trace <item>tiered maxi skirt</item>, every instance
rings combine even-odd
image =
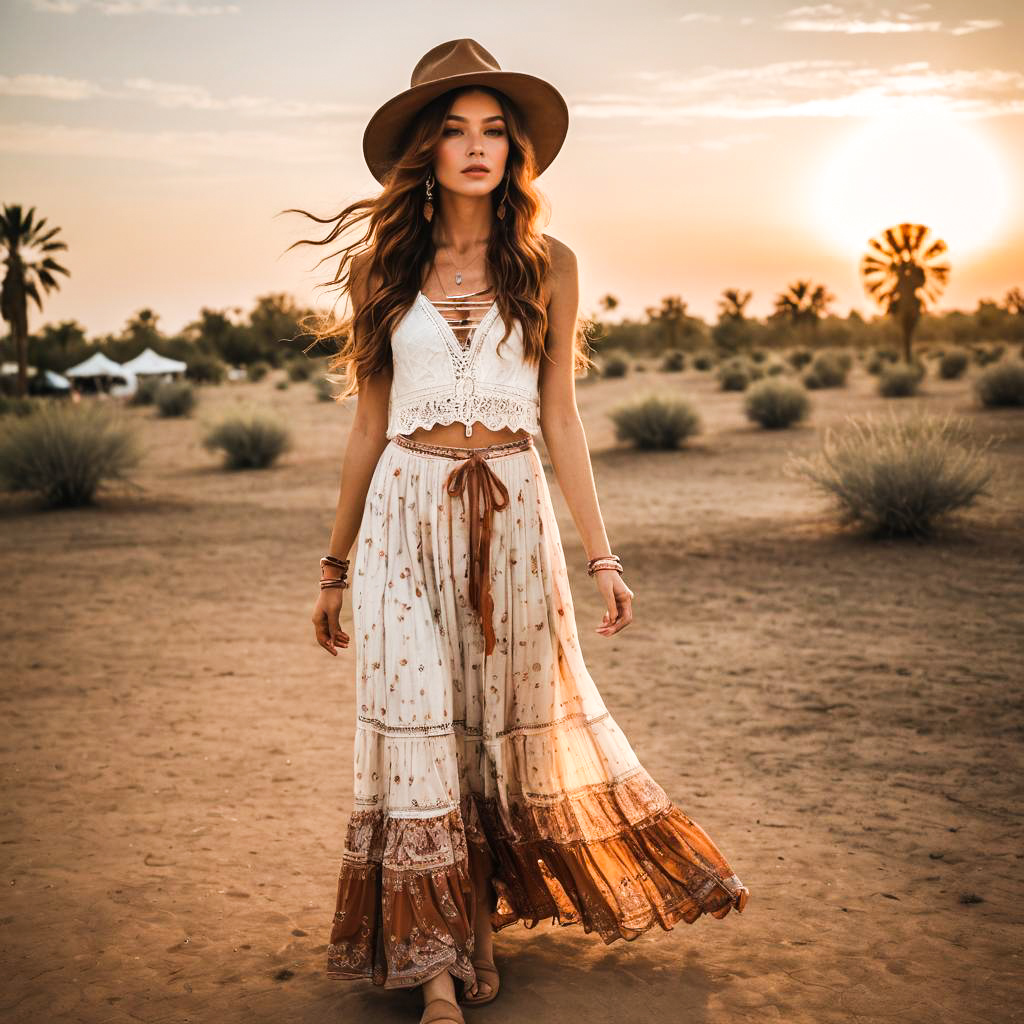
[[[491,873],[486,901],[494,930],[546,920],[598,932],[605,943],[708,914],[718,919],[746,904],[748,892],[704,829],[675,805],[643,767],[600,695],[581,654],[563,550],[542,463],[531,437],[476,450],[424,444],[398,436],[386,445],[373,475],[353,557],[351,584],[356,670],[354,807],[348,820],[327,958],[327,975],[393,988],[416,986],[444,970],[472,985],[476,905],[470,857]]]

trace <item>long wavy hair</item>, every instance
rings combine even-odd
[[[360,381],[391,366],[391,334],[420,291],[422,269],[435,257],[431,225],[424,217],[425,183],[450,110],[459,94],[476,90],[488,92],[500,104],[507,127],[509,150],[506,166],[508,182],[505,218],[495,218],[485,257],[505,332],[498,345],[504,343],[515,318],[522,326],[524,358],[532,365],[546,355],[547,316],[541,286],[551,268],[550,246],[536,226],[546,202],[534,184],[536,165],[534,151],[515,104],[501,92],[475,84],[446,92],[423,107],[410,127],[400,155],[386,174],[381,194],[352,203],[334,217],[322,218],[296,207],[281,212],[298,213],[332,228],[323,239],[299,239],[286,252],[299,245],[328,245],[364,221],[363,235],[337,252],[324,256],[317,265],[340,254],[340,261],[333,280],[317,287],[338,288],[338,298],[351,294],[353,260],[366,252],[365,281],[380,283],[358,310],[337,321],[333,309],[327,315],[311,314],[301,320],[314,340],[303,352],[324,343],[335,352],[328,358],[328,373],[339,374],[344,389],[333,397],[340,401],[357,392]],[[578,318],[573,333],[574,372],[593,365],[581,347],[587,338]],[[491,192],[492,207],[495,211],[505,194],[502,183]]]

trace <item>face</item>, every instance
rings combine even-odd
[[[471,92],[459,96],[453,104],[442,130],[442,136],[435,151],[434,174],[439,184],[450,191],[467,196],[486,196],[502,182],[509,149],[508,136],[500,105],[494,97],[487,93]],[[467,173],[467,168],[484,167],[484,171],[477,173]]]

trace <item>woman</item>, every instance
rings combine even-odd
[[[326,971],[336,978],[370,978],[377,986],[424,988],[424,1022],[463,1021],[452,978],[462,979],[464,1004],[489,1002],[500,990],[491,933],[521,920],[530,928],[543,918],[598,931],[605,942],[744,907],[748,893],[708,835],[671,802],[641,764],[604,704],[581,656],[563,549],[534,435],[540,429],[588,556],[588,569],[607,607],[597,634],[612,637],[633,622],[632,595],[605,533],[574,393],[574,371],[587,362],[577,348],[578,280],[571,249],[535,229],[539,204],[533,181],[558,153],[567,130],[567,106],[552,85],[525,74],[504,72],[480,44],[463,38],[435,47],[418,62],[410,88],[379,108],[364,132],[364,156],[384,192],[344,210],[325,244],[358,219],[369,218],[361,254],[346,246],[335,282],[347,280],[354,314],[332,368],[343,367],[359,400],[344,460],[336,520],[322,565],[321,593],[313,615],[317,641],[334,656],[352,643],[339,622],[343,591],[351,584],[356,656],[355,808],[348,823]]]

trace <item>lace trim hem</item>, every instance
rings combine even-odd
[[[436,425],[448,425],[458,422],[469,424],[479,422],[492,431],[506,427],[513,430],[525,429],[534,434],[539,431],[538,399],[534,398],[519,399],[506,396],[484,395],[459,396],[455,395],[435,396],[410,405],[393,407],[389,416],[388,437],[410,433],[419,428],[429,428]]]

